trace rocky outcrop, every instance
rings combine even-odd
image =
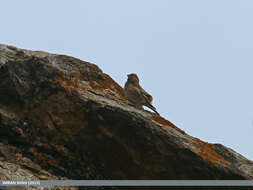
[[[128,104],[122,88],[110,77],[95,65],[69,56],[52,54],[36,51],[31,51],[20,49],[10,46],[0,45],[0,179],[19,179],[23,178],[38,179],[253,179],[253,162],[245,158],[231,149],[219,144],[211,144],[190,136],[167,120],[150,112],[137,109]],[[24,171],[19,175],[14,175],[11,169],[6,175],[6,167],[14,164]]]

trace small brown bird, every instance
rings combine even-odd
[[[151,95],[146,92],[140,85],[138,76],[135,74],[130,74],[126,76],[128,76],[128,79],[124,86],[125,94],[129,102],[139,109],[143,109],[142,105],[146,106],[151,109],[158,115],[160,114],[157,112],[155,107],[151,104],[153,99]]]

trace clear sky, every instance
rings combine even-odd
[[[154,98],[154,105],[163,116],[177,125],[191,135],[211,143],[220,143],[232,148],[253,161],[253,53],[253,0],[247,0],[105,0],[42,0],[38,1],[30,0],[8,0],[0,2],[0,19],[1,23],[0,36],[0,43],[12,45],[23,48],[70,55],[97,64],[104,72],[109,74],[116,82],[123,86],[127,78],[126,74],[135,72],[139,75],[142,87],[152,94]]]

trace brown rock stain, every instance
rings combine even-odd
[[[106,80],[96,80],[96,82],[98,85],[93,84],[95,83],[91,83],[91,87],[96,90],[102,90],[100,91],[107,89],[111,90],[112,91],[117,93],[117,95],[124,100],[126,100],[125,94],[124,93],[124,89],[115,82],[109,75],[105,74],[103,74],[103,75],[105,79]]]
[[[93,64],[91,64],[91,67],[95,73],[102,73],[102,71],[97,65]]]
[[[74,88],[79,88],[79,83],[77,79],[73,78],[62,77],[62,79],[58,79],[58,83],[59,82],[65,86],[71,87]]]
[[[220,163],[225,163],[227,162],[223,157],[216,153],[212,144],[205,142],[201,141],[200,139],[196,138],[195,141],[200,145],[201,149],[199,153],[198,153],[203,159],[212,163],[216,166],[218,166],[222,164]]]
[[[111,91],[110,95],[117,96],[122,100],[127,101],[126,97],[125,96],[124,89],[119,85],[108,75],[101,72],[102,71],[96,67],[98,66],[93,66],[92,69],[100,71],[100,73],[95,76],[88,77],[89,85],[93,90],[97,91],[104,92],[106,89]],[[66,76],[63,71],[59,73],[62,74],[56,80],[62,85],[66,88],[67,95],[70,96],[72,95],[72,89],[70,88],[77,89],[85,88],[85,86],[79,81],[83,80],[87,81],[87,77],[82,76],[85,74],[81,74],[77,72],[71,72],[73,78],[69,77]],[[105,95],[109,95],[107,94],[105,93]]]
[[[203,158],[203,159],[212,163],[217,166],[221,164],[219,163],[223,163],[227,162],[223,157],[216,153],[213,147],[213,145],[206,142],[201,141],[201,140],[196,138],[196,141],[200,146],[201,151],[197,153]],[[185,135],[186,133],[182,130],[175,126],[174,124],[167,120],[157,115],[153,115],[149,117],[149,118],[160,124],[171,127],[175,129],[181,133]]]
[[[149,116],[150,119],[162,125],[168,126],[173,128],[180,132],[182,134],[186,134],[183,130],[179,129],[179,128],[169,121],[160,116],[156,115],[151,115],[153,116]]]

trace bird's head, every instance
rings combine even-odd
[[[133,73],[131,74],[126,75],[128,76],[128,81],[134,83],[139,83],[139,79],[137,75],[138,74]]]

